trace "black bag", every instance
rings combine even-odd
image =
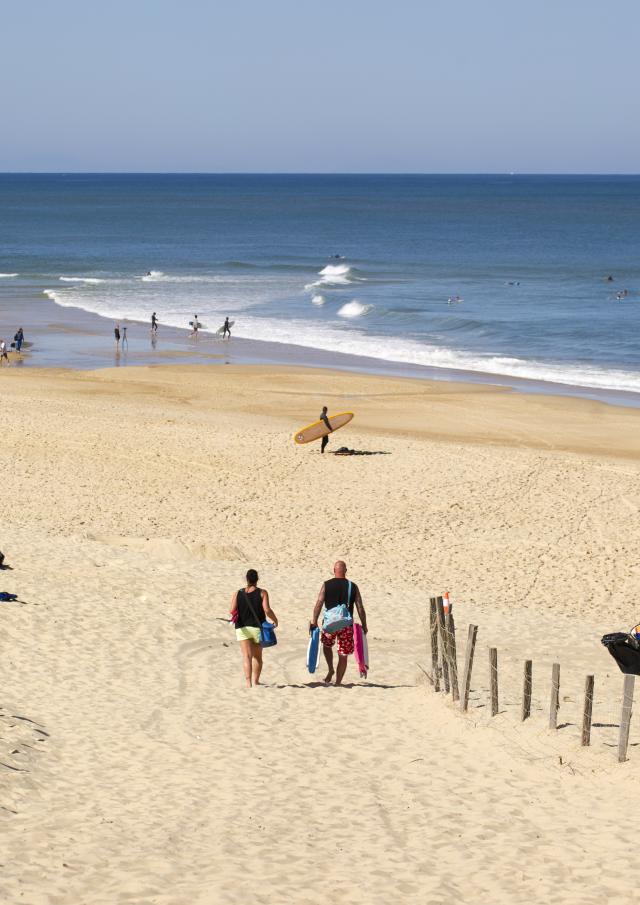
[[[640,644],[635,636],[629,633],[615,632],[603,636],[601,642],[607,649],[618,665],[623,674],[640,675]]]

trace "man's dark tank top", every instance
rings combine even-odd
[[[246,589],[240,589],[237,593],[237,600],[238,618],[235,624],[236,628],[251,627],[260,627],[265,618],[262,602],[261,589],[257,588],[247,594]],[[247,597],[249,597],[256,615],[254,615],[247,601]]]
[[[357,585],[351,581],[351,592],[349,601],[347,601],[348,583],[348,579],[334,578],[325,582],[325,606],[327,610],[340,604],[345,604],[348,602],[350,614],[353,615],[354,604],[358,590]]]

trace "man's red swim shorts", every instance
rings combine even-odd
[[[354,650],[354,635],[353,626],[347,626],[336,633],[330,634],[322,631],[321,636],[321,642],[324,647],[333,648],[337,638],[338,649],[338,653],[341,657],[353,654]]]

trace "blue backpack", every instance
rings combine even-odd
[[[349,610],[349,604],[351,596],[351,581],[348,581],[347,600],[347,604],[339,604],[329,609],[325,609],[322,627],[324,632],[328,634],[335,634],[347,627],[353,626],[353,619]]]

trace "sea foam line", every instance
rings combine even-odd
[[[488,354],[484,356],[407,339],[368,334],[345,323],[342,328],[299,319],[268,319],[237,312],[234,336],[347,354],[405,364],[545,382],[589,388],[640,393],[640,373],[613,368],[586,367]],[[109,319],[125,319],[144,322],[148,321],[148,312],[119,299],[119,305],[110,300],[84,299],[73,289],[63,290],[44,289],[44,294],[61,307],[76,307]],[[172,327],[185,328],[189,312],[183,311],[160,314],[161,323]],[[200,319],[213,325],[224,318],[224,311],[200,306]]]

